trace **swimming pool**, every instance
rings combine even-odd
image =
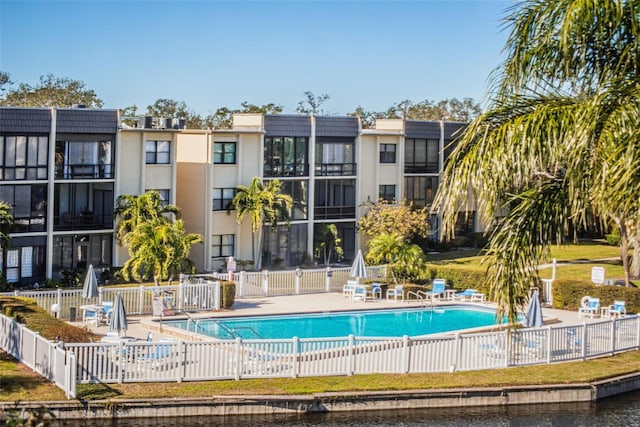
[[[492,326],[497,324],[495,310],[462,306],[446,306],[448,307],[339,312],[233,318],[164,321],[162,325],[169,326],[219,339],[273,339],[341,337],[351,335],[362,337],[399,337],[405,335],[412,337],[472,328]]]

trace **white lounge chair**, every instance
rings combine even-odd
[[[404,300],[404,294],[403,285],[396,285],[396,286],[387,290],[386,297],[387,299],[391,299],[392,296],[394,300],[397,300],[399,296],[401,300]]]
[[[426,293],[427,298],[435,299],[436,298],[440,298],[444,295],[446,284],[446,283],[445,279],[434,279],[432,287],[432,290],[427,292]]]
[[[353,298],[353,296],[357,282],[352,280],[350,280],[344,285],[343,286],[343,297],[346,297]]]
[[[464,291],[460,292],[458,292],[451,297],[455,300],[465,301],[470,300],[473,295],[477,293],[477,290],[473,289],[465,289]]]

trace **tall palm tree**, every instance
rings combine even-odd
[[[2,256],[2,265],[6,267],[7,260],[6,258],[7,254],[7,250],[9,243],[10,239],[9,234],[12,227],[13,221],[13,217],[11,211],[11,207],[7,202],[0,201],[0,256]],[[6,269],[0,272],[3,278],[6,278]]]
[[[122,195],[118,197],[114,212],[118,220],[116,231],[116,238],[121,244],[126,234],[134,230],[141,224],[148,221],[151,221],[163,216],[179,218],[181,212],[180,208],[174,205],[164,203],[158,191],[151,190],[141,195]]]
[[[252,251],[254,264],[258,271],[261,267],[262,225],[268,222],[272,227],[276,227],[278,221],[289,221],[290,216],[289,212],[293,204],[292,198],[288,195],[281,193],[281,182],[277,179],[269,181],[266,186],[261,181],[259,177],[254,177],[248,186],[241,185],[237,187],[232,203],[237,211],[237,222],[241,224],[245,216],[249,215],[251,220],[252,240]],[[258,241],[256,247],[256,236]],[[256,251],[260,249],[260,254]]]
[[[638,230],[640,177],[640,102],[640,0],[560,0],[546,1],[526,0],[511,7],[505,21],[511,30],[505,49],[507,59],[495,72],[488,110],[470,123],[461,136],[444,171],[442,184],[435,203],[444,214],[443,229],[449,237],[452,233],[459,208],[467,202],[469,188],[474,193],[480,217],[495,218],[504,210],[509,212],[496,226],[489,244],[487,279],[491,295],[499,304],[498,315],[507,314],[510,320],[515,320],[530,287],[539,284],[536,267],[548,254],[550,244],[564,242],[570,231],[585,225],[592,216],[603,222],[613,218],[630,226],[625,229]]]
[[[156,286],[158,285],[160,280],[171,279],[176,273],[193,273],[193,263],[188,257],[192,245],[203,241],[202,237],[196,234],[187,234],[184,229],[184,224],[182,220],[177,220],[172,222],[158,219],[142,223],[134,230],[125,235],[125,242],[129,249],[130,257],[123,266],[123,277],[128,280],[132,278],[139,281],[146,280],[152,277]]]

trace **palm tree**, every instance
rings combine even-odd
[[[262,258],[257,252],[262,245],[262,235],[261,231],[264,223],[270,223],[272,227],[276,227],[279,220],[288,222],[290,217],[289,212],[293,204],[292,198],[288,195],[281,193],[281,182],[277,179],[269,181],[266,186],[261,181],[259,177],[254,177],[248,186],[241,185],[237,187],[237,191],[232,201],[233,205],[237,211],[237,221],[240,225],[247,214],[251,218],[252,240],[252,251],[255,268],[259,270],[261,268]],[[256,234],[258,242],[256,246]]]
[[[174,205],[164,203],[158,191],[151,190],[141,195],[122,195],[118,197],[114,213],[119,219],[116,230],[116,238],[119,243],[123,242],[125,235],[134,230],[141,224],[147,221],[151,221],[164,216],[171,217],[172,214],[175,218],[180,218],[180,208]]]
[[[389,264],[393,280],[397,285],[398,281],[396,275],[398,275],[404,280],[419,277],[425,269],[425,257],[423,251],[418,245],[407,243],[402,235],[395,233],[383,233],[371,239],[368,243],[369,247],[365,257],[368,263],[373,264]]]
[[[138,281],[147,280],[152,277],[157,287],[160,280],[170,279],[176,274],[183,273],[193,273],[194,267],[193,263],[188,257],[192,245],[203,241],[202,237],[196,234],[187,234],[184,229],[184,224],[182,220],[177,220],[172,222],[159,219],[143,222],[134,230],[125,235],[125,242],[129,249],[130,257],[123,266],[122,270],[124,278],[128,280],[132,278]]]
[[[13,217],[11,213],[12,209],[10,205],[6,202],[0,201],[0,245],[2,260],[2,265],[6,267],[6,261],[7,249],[9,244],[10,238],[9,234],[12,227],[13,221]],[[2,274],[2,278],[6,278],[6,271],[2,270],[0,273]]]
[[[331,259],[333,252],[335,251],[338,261],[342,260],[343,254],[343,249],[341,246],[342,240],[339,236],[337,228],[335,224],[329,224],[323,223],[317,231],[315,236],[317,257],[323,256],[324,265],[328,265]]]
[[[591,216],[603,222],[613,218],[628,225],[626,238],[637,236],[640,217],[637,196],[640,189],[640,114],[640,50],[638,46],[640,27],[640,0],[604,0],[596,2],[581,0],[527,1],[512,6],[505,21],[512,28],[506,46],[506,60],[494,75],[494,85],[488,110],[470,123],[461,136],[444,171],[442,183],[435,203],[444,214],[443,228],[447,236],[451,236],[459,207],[465,204],[470,188],[477,200],[479,217],[496,218],[503,209],[509,212],[495,228],[489,244],[487,279],[491,295],[498,303],[498,316],[505,314],[514,322],[530,287],[539,284],[536,267],[548,254],[550,243],[562,244],[571,231],[587,224]]]

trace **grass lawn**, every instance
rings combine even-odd
[[[476,387],[491,387],[511,385],[535,385],[587,383],[615,376],[640,372],[640,352],[633,351],[614,356],[586,361],[490,370],[432,374],[378,374],[332,377],[325,377],[269,379],[256,379],[236,381],[224,381],[165,383],[89,384],[78,385],[78,398],[85,400],[178,397],[208,397],[214,395],[246,395],[251,394],[270,395],[284,395],[352,391],[387,391]],[[2,380],[0,390],[0,401],[16,401],[65,400],[63,392],[56,387],[31,372],[24,366],[9,360],[6,354],[0,354],[0,376]]]

